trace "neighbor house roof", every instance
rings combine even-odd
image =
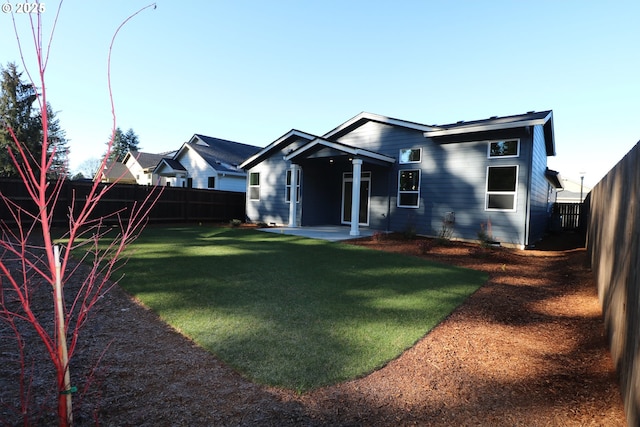
[[[120,162],[107,162],[106,166],[102,172],[102,176],[95,177],[101,181],[112,182],[116,181],[123,183],[136,182],[136,180],[129,170],[126,165]]]
[[[148,170],[152,170],[159,164],[162,159],[171,155],[176,152],[161,154],[156,154],[137,151],[129,151],[125,156],[123,161],[126,165],[128,158],[133,157],[143,169]]]
[[[155,169],[155,173],[162,176],[175,176],[177,172],[186,172],[186,170],[182,164],[178,161],[170,158],[162,158],[158,164]],[[166,172],[162,171],[166,168]]]
[[[184,144],[198,153],[208,164],[219,172],[237,174],[244,174],[239,167],[240,164],[260,150],[260,148],[256,146],[206,136],[200,134],[194,134],[190,141]],[[176,157],[180,156],[177,153]],[[184,147],[180,151],[184,149]]]

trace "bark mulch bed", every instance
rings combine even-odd
[[[427,258],[489,272],[489,281],[429,334],[387,366],[365,377],[303,394],[253,384],[159,320],[154,314],[137,304],[119,288],[114,288],[95,311],[93,319],[84,331],[82,348],[72,363],[72,374],[77,378],[96,363],[105,347],[109,346],[93,374],[90,392],[76,395],[76,425],[92,425],[96,417],[103,426],[290,425],[384,426],[391,425],[480,426],[626,426],[617,379],[607,348],[597,296],[584,251],[568,236],[557,236],[533,250],[522,251],[499,248],[487,249],[464,243],[439,244],[435,241],[391,236],[380,239],[360,239],[350,243]],[[8,409],[15,394],[15,374],[8,371],[15,361],[6,341],[0,344],[0,423],[15,424],[17,415]],[[44,383],[50,372],[38,371],[36,383]],[[37,416],[42,423],[52,422],[45,411]]]

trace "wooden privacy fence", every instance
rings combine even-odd
[[[640,141],[592,190],[586,200],[589,212],[587,236],[587,248],[598,291],[611,352],[619,377],[621,392],[624,402],[628,426],[640,426]]]
[[[199,222],[221,222],[236,219],[245,220],[245,193],[213,190],[164,187],[159,199],[151,211],[148,219],[150,223]],[[104,217],[124,208],[122,218],[126,220],[134,203],[141,203],[151,191],[160,191],[157,187],[126,184],[116,184],[106,194],[96,207],[92,218]],[[80,209],[93,183],[84,181],[64,181],[54,211],[54,226],[63,226],[67,224],[69,211],[73,200],[76,212]],[[34,212],[35,208],[21,180],[15,179],[0,179],[0,193],[29,212]],[[16,221],[10,214],[5,204],[0,202],[0,219],[9,225],[15,225]],[[29,218],[23,217],[21,221],[28,222]]]
[[[586,226],[583,204],[581,203],[554,203],[552,215],[560,219],[561,226],[563,230],[571,230],[584,229]]]

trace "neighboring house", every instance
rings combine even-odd
[[[562,182],[563,186],[563,190],[559,191],[557,195],[557,202],[562,203],[582,203],[588,194],[591,190],[591,188],[581,183],[573,181],[567,179],[563,179]]]
[[[246,172],[238,166],[242,162],[259,151],[260,147],[235,142],[206,136],[195,133],[192,138],[181,147],[172,158],[162,158],[154,172],[160,177],[163,185],[182,187],[211,189],[240,192],[246,191]]]
[[[162,159],[166,157],[172,157],[176,153],[175,151],[171,152],[156,154],[134,151],[129,151],[125,156],[122,163],[127,167],[139,185],[157,185],[160,181],[160,177],[154,171]]]
[[[249,221],[291,226],[350,225],[352,236],[359,236],[359,226],[388,231],[409,231],[437,237],[445,228],[455,239],[476,240],[481,229],[503,244],[524,248],[539,240],[547,229],[556,191],[562,187],[559,174],[547,168],[547,156],[555,155],[553,116],[551,110],[476,121],[431,126],[363,112],[320,137],[293,129],[239,165],[248,172],[246,210]]]
[[[120,162],[107,162],[105,167],[101,173],[97,174],[94,178],[96,180],[107,183],[113,183],[117,181],[118,183],[131,184],[136,184],[136,180],[133,174],[129,170],[126,165]]]

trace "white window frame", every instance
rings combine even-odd
[[[413,208],[415,209],[419,208],[420,202],[421,175],[421,169],[400,169],[398,172],[398,176],[397,207],[402,208]],[[401,190],[401,174],[407,172],[418,172],[418,177],[417,190]],[[416,194],[417,196],[416,205],[401,205],[401,194]]]
[[[519,157],[520,147],[520,138],[508,138],[510,139],[492,140],[487,142],[487,158],[491,159],[495,159],[514,158]],[[492,144],[503,142],[507,142],[510,141],[516,141],[516,154],[502,155],[491,155],[491,148]]]
[[[519,165],[497,165],[495,166],[487,166],[486,182],[485,189],[485,210],[488,211],[515,212],[517,209],[518,191],[519,169]],[[496,168],[515,168],[515,183],[513,191],[489,191],[489,178],[490,170]],[[489,208],[489,200],[491,195],[513,195],[513,203],[512,208],[508,209],[498,208]]]
[[[210,189],[214,189],[216,188],[216,184],[217,178],[214,174],[214,176],[208,176],[207,179],[207,188]],[[210,180],[213,179],[213,186],[210,186]]]
[[[249,200],[254,201],[259,201],[260,199],[260,172],[250,172],[249,175],[249,179],[248,181],[249,185],[248,190],[249,188]],[[258,184],[251,184],[252,180],[251,178],[253,175],[257,175],[258,179]],[[252,192],[252,188],[257,190],[257,197],[251,197],[253,196]]]
[[[285,177],[285,202],[290,204],[291,180],[291,169],[287,169]],[[300,190],[301,192],[301,178],[302,170],[298,168],[296,175],[296,203],[300,203],[301,195]]]
[[[422,148],[405,148],[399,150],[399,164],[412,164],[421,163],[422,157]],[[413,160],[403,161],[403,152],[410,151],[408,152],[416,151],[416,149],[419,153],[419,159],[417,160]]]

